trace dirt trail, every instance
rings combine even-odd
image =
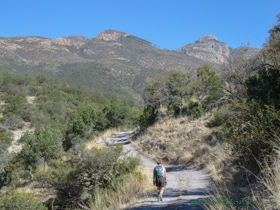
[[[8,147],[7,150],[9,153],[16,152],[14,153],[18,153],[20,152],[22,148],[22,144],[18,142],[19,140],[26,131],[34,131],[34,127],[33,129],[30,129],[30,123],[28,122],[24,122],[24,127],[21,129],[15,130],[17,131],[12,131],[13,135],[13,141],[11,142],[11,146]],[[35,96],[27,96],[27,99],[28,103],[33,104],[35,99]],[[0,106],[3,105],[7,105],[4,101],[0,101]],[[0,118],[3,117],[2,112],[0,115]]]
[[[203,209],[202,206],[191,204],[197,201],[207,200],[208,196],[204,194],[211,190],[211,183],[210,179],[208,175],[201,171],[190,169],[185,168],[187,167],[173,166],[169,166],[165,165],[167,172],[167,185],[164,193],[162,202],[157,202],[156,195],[156,187],[155,190],[155,195],[144,202],[140,203],[141,207],[133,207],[129,209],[137,210],[160,209]],[[112,146],[117,143],[124,143],[124,149],[130,153],[127,154],[134,156],[139,154],[137,150],[131,144],[129,140],[130,136],[134,132],[130,131],[113,135],[105,140],[107,144],[112,145]],[[150,170],[152,175],[153,168],[156,166],[156,163],[148,158],[140,155],[144,167]]]
[[[12,145],[8,147],[7,150],[10,153],[14,152],[16,153],[20,152],[22,148],[22,144],[18,142],[19,140],[26,131],[32,131],[35,129],[31,129],[29,128],[30,124],[31,123],[24,123],[24,128],[14,131],[13,132],[14,136],[13,139],[14,139],[11,144]]]

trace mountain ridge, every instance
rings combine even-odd
[[[193,56],[207,61],[215,63],[220,64],[226,63],[230,56],[234,54],[234,55],[238,55],[242,49],[241,47],[233,49],[227,45],[227,44],[220,41],[219,41],[217,37],[212,35],[205,35],[201,37],[196,41],[196,42],[185,45],[182,47],[176,50],[176,52]],[[259,49],[255,48],[249,48],[251,53],[251,55],[253,55],[259,51]]]
[[[8,70],[23,74],[28,73],[32,75],[43,74],[61,79],[73,85],[82,85],[87,86],[95,90],[116,94],[120,94],[126,97],[131,97],[139,101],[141,100],[141,90],[147,78],[154,78],[168,71],[178,71],[196,73],[197,68],[207,63],[210,63],[218,67],[219,63],[212,62],[211,60],[203,60],[198,56],[191,54],[187,54],[160,49],[153,46],[151,42],[136,36],[131,35],[127,33],[110,29],[99,33],[96,37],[90,39],[82,36],[71,36],[58,38],[53,40],[45,37],[35,36],[0,38],[0,70]],[[203,37],[200,41],[207,41],[207,37]],[[214,38],[210,36],[208,39]]]

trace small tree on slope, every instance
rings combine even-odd
[[[62,151],[62,139],[63,135],[62,134],[58,129],[48,126],[44,127],[42,126],[36,130],[34,135],[27,134],[23,137],[24,141],[24,144],[22,148],[21,154],[20,154],[26,165],[28,168],[28,166],[35,167],[38,162],[41,158],[43,158],[44,164],[44,171],[46,171],[48,161],[51,159],[58,157]]]

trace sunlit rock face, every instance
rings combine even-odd
[[[216,37],[212,35],[206,35],[201,37],[194,43],[189,44],[182,47],[175,51],[182,53],[202,59],[207,61],[216,63],[221,64],[226,62],[230,55],[230,49],[225,43],[218,41],[217,37]]]

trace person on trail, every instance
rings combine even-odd
[[[167,178],[166,169],[162,164],[161,160],[158,160],[157,163],[158,165],[154,168],[153,177],[153,184],[157,186],[157,189],[158,201],[162,201],[163,200],[162,197],[164,190],[164,188],[167,183]]]

